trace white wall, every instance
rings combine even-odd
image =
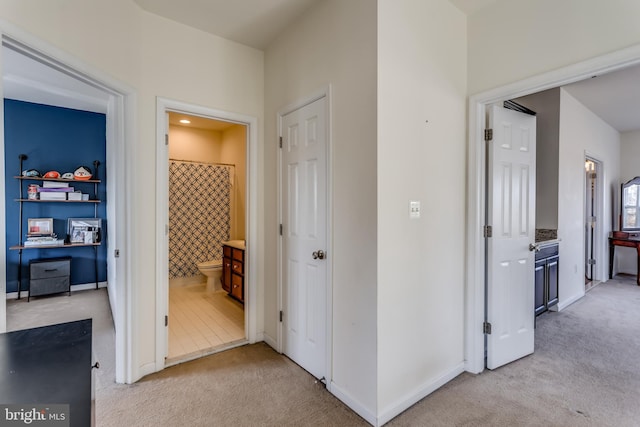
[[[620,178],[619,184],[624,183],[637,176],[640,176],[640,131],[634,131],[621,134]],[[616,255],[614,263],[614,273],[618,272],[636,275],[637,271],[637,253],[634,248],[616,247],[615,251]],[[616,202],[617,215],[619,215],[620,203],[620,195],[618,194],[617,204]],[[619,228],[619,220],[617,219],[616,224]],[[620,193],[620,184],[617,189]]]
[[[596,259],[604,261],[597,268],[597,278],[604,281],[608,274],[608,245],[605,243],[611,230],[611,217],[616,214],[612,209],[617,200],[620,163],[620,134],[614,129],[580,103],[565,90],[561,88],[560,99],[559,198],[558,205],[558,236],[561,240],[560,244],[559,293],[560,309],[584,295],[585,274],[584,249],[585,171],[584,169],[585,154],[600,161],[602,165],[604,211],[602,217],[600,235],[596,236],[596,243],[601,250]]]
[[[276,119],[278,110],[294,102],[298,102],[330,84],[332,92],[330,122],[332,185],[331,237],[332,245],[327,252],[332,271],[333,301],[332,383],[330,389],[367,419],[376,414],[377,355],[376,338],[377,247],[376,178],[376,2],[368,0],[326,0],[319,2],[296,21],[266,50],[265,61],[265,118],[265,200],[269,201],[265,215],[266,277],[265,333],[275,341],[278,326],[276,290],[277,208],[277,134]]]
[[[133,176],[129,178],[130,191],[134,191],[133,205],[127,207],[132,214],[131,238],[135,243],[131,260],[133,292],[135,299],[132,311],[135,315],[133,332],[134,358],[132,376],[134,380],[155,368],[156,279],[155,250],[156,225],[154,220],[155,192],[135,190],[155,187],[155,129],[156,97],[160,96],[210,108],[240,113],[258,118],[258,123],[263,123],[263,52],[243,46],[144,12],[130,0],[54,0],[43,2],[27,2],[19,0],[0,0],[0,18],[13,24],[71,55],[81,62],[134,88],[137,95],[135,154]],[[258,332],[263,329],[262,319],[258,319]],[[257,129],[260,144],[263,129]],[[255,276],[264,277],[261,270]]]
[[[378,2],[378,214],[378,408],[379,420],[386,421],[462,371],[463,347],[465,230],[466,68],[466,17],[446,0],[383,0]],[[409,219],[409,200],[420,200],[422,210],[420,219]]]
[[[536,229],[558,229],[558,181],[559,167],[558,160],[559,138],[560,102],[560,89],[556,88],[519,98],[515,101],[537,113],[536,120],[537,127],[536,132]]]
[[[498,0],[491,6],[469,17],[468,35],[469,45],[469,93],[474,94],[517,81],[597,56],[640,43],[640,26],[637,21],[640,14],[640,2],[632,0]]]

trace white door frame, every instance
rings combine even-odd
[[[596,225],[594,231],[594,239],[593,243],[594,249],[594,259],[597,261],[594,268],[593,281],[605,282],[608,278],[608,270],[605,265],[608,255],[608,245],[604,244],[602,235],[604,215],[604,163],[598,156],[591,153],[585,149],[584,156],[585,160],[589,159],[597,164],[596,186],[595,197],[596,205],[595,209],[596,215]],[[584,193],[586,196],[586,179]],[[586,212],[586,204],[584,208]],[[586,247],[586,242],[583,243]]]
[[[248,195],[246,204],[245,219],[247,227],[246,252],[249,264],[245,270],[246,297],[245,306],[245,336],[248,343],[253,343],[262,340],[257,331],[257,314],[259,305],[257,287],[258,252],[261,246],[258,240],[258,190],[258,156],[258,119],[254,117],[190,104],[165,98],[157,97],[156,138],[157,143],[156,174],[156,282],[156,371],[164,370],[168,342],[164,316],[168,315],[168,300],[169,284],[167,262],[169,255],[168,235],[167,230],[169,218],[168,212],[169,202],[168,186],[169,188],[168,147],[164,136],[168,128],[167,113],[175,112],[212,119],[238,123],[247,126],[247,169],[248,174],[246,194]]]
[[[136,138],[136,95],[133,89],[53,46],[5,21],[0,20],[0,37],[3,43],[9,43],[13,49],[36,59],[43,64],[64,72],[70,76],[100,89],[109,96],[106,119],[107,185],[109,235],[107,253],[110,277],[115,279],[115,283],[108,282],[110,300],[115,328],[115,381],[119,383],[131,383],[139,379],[139,371],[136,361],[136,330],[133,326],[133,309],[136,305],[132,288],[131,266],[134,249],[132,239],[128,239],[132,213],[125,208],[130,205],[131,194],[128,190],[127,183],[131,181],[131,168],[135,161],[135,151],[132,143]],[[0,107],[0,188],[4,188],[4,134],[4,110]],[[3,261],[0,271],[2,285],[0,289],[0,298],[6,299],[6,267]],[[6,260],[5,239],[4,233],[0,233],[0,257]],[[0,330],[6,330],[6,311],[0,309]],[[4,230],[5,222],[4,199],[0,207],[0,228]],[[0,78],[0,94],[2,94],[2,82]],[[119,257],[115,257],[116,249],[120,252]]]
[[[469,102],[469,127],[467,202],[467,254],[466,269],[467,273],[466,288],[465,370],[474,373],[483,372],[485,346],[482,328],[485,310],[485,291],[484,286],[485,268],[484,264],[485,256],[483,230],[485,191],[485,178],[484,174],[486,162],[484,141],[485,107],[492,103],[515,98],[561,86],[589,78],[593,76],[640,64],[640,44],[594,58],[471,96]]]
[[[332,202],[333,198],[332,161],[331,102],[331,85],[327,85],[319,90],[280,109],[277,113],[277,136],[282,135],[282,118],[292,112],[322,98],[326,98],[326,133],[327,137],[326,152],[326,162],[327,192],[326,196],[327,226],[326,233],[327,251],[330,255],[327,260],[326,288],[327,292],[326,299],[326,326],[325,383],[327,390],[331,391],[332,385],[332,324],[333,300],[332,261],[333,257],[332,220]],[[283,247],[282,240],[283,236],[279,236],[278,240],[277,255],[277,309],[279,313],[284,307],[282,264],[283,260]],[[277,226],[282,223],[283,214],[282,209],[282,166],[282,152],[278,147],[277,164],[278,174],[277,178],[278,222]],[[276,350],[282,354],[284,348],[284,340],[283,322],[278,322]]]

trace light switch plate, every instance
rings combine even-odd
[[[410,201],[409,204],[409,217],[412,219],[420,218],[420,201]]]

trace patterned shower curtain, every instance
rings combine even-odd
[[[169,160],[169,278],[190,277],[199,274],[197,263],[215,259],[222,259],[222,242],[230,239],[231,171],[229,166]]]

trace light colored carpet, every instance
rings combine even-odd
[[[640,365],[637,361],[640,353],[640,287],[635,286],[635,277],[622,277],[596,286],[581,300],[559,313],[545,313],[537,319],[535,354],[498,369],[478,375],[463,374],[421,401],[390,422],[391,426],[640,426],[640,405],[636,394],[640,391]],[[367,426],[366,422],[325,390],[323,386],[298,366],[263,343],[238,348],[172,367],[147,377],[132,385],[120,385],[113,382],[112,368],[103,365],[113,363],[112,349],[112,330],[96,333],[97,340],[111,340],[111,346],[97,343],[95,352],[104,368],[99,371],[96,404],[97,426]],[[99,317],[94,322],[94,331],[109,324]],[[62,299],[82,301],[74,295]],[[106,293],[89,295],[99,295],[106,304]]]

